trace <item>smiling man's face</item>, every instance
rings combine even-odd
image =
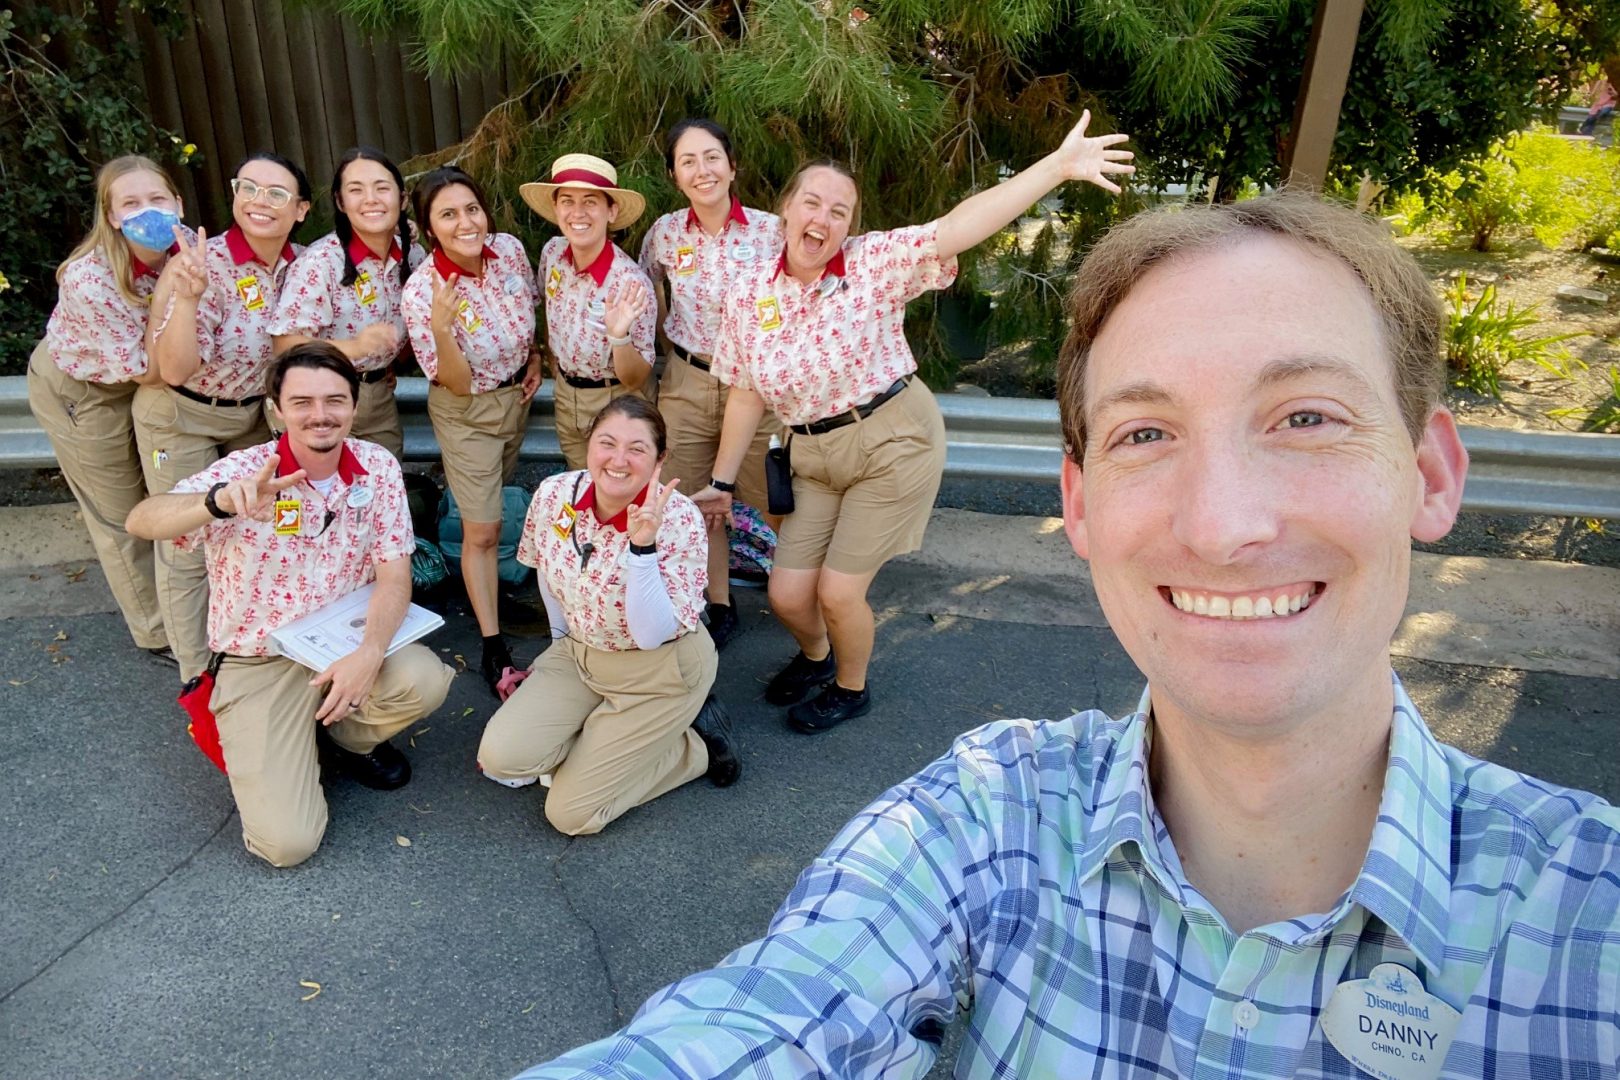
[[[1112,628],[1153,687],[1155,700],[1240,734],[1288,727],[1388,685],[1388,647],[1407,597],[1411,538],[1435,540],[1450,529],[1456,501],[1433,493],[1460,487],[1463,456],[1450,416],[1442,409],[1430,419],[1416,448],[1403,422],[1384,333],[1370,293],[1347,265],[1287,238],[1258,232],[1184,254],[1149,271],[1106,319],[1092,346],[1085,374],[1086,441],[1081,466],[1065,464],[1065,519],[1074,548],[1091,563],[1096,590]]]

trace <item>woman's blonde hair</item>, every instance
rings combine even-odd
[[[71,264],[100,248],[111,268],[120,293],[132,306],[145,307],[150,300],[137,294],[134,288],[134,276],[129,246],[121,232],[110,223],[108,213],[111,186],[120,178],[141,171],[148,171],[162,178],[170,193],[179,201],[180,194],[169,175],[152,160],[142,155],[125,155],[106,162],[97,173],[94,222],[88,233],[56,269],[56,280],[60,283],[67,269]]]

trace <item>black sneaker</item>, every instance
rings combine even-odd
[[[722,649],[740,627],[739,619],[733,606],[729,604],[707,603],[705,611],[708,631],[717,651]]]
[[[705,775],[714,786],[723,788],[735,783],[740,776],[742,768],[737,755],[738,745],[728,711],[711,693],[691,725],[708,749],[709,765]]]
[[[787,725],[799,733],[814,734],[829,730],[845,721],[865,714],[871,709],[871,695],[867,688],[853,692],[834,683],[829,685],[815,698],[795,706],[788,712]]]
[[[340,771],[364,786],[378,790],[392,790],[405,786],[411,778],[411,767],[404,755],[387,741],[381,742],[366,754],[351,751],[339,745],[321,727],[320,734],[325,737],[326,758]]]
[[[808,694],[820,688],[833,680],[836,674],[836,662],[831,649],[823,660],[809,660],[801,650],[770,680],[765,692],[765,698],[768,703],[779,706],[788,706],[800,701]]]

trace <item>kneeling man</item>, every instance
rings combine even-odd
[[[331,753],[343,771],[369,787],[392,790],[409,781],[409,763],[386,739],[439,707],[454,673],[423,645],[411,644],[384,658],[409,605],[414,538],[399,464],[377,444],[347,438],[355,412],[359,381],[350,362],[328,343],[316,342],[290,348],[271,365],[266,390],[287,430],[279,440],[233,453],[165,494],[150,497],[133,509],[126,524],[132,535],[204,548],[209,582],[208,645],[220,660],[211,702],[247,849],[276,866],[292,866],[308,858],[320,843],[327,821],[316,746],[318,730],[330,734]],[[319,674],[271,651],[270,632],[375,580],[361,646]]]
[[[943,1025],[967,1013],[956,1078],[1089,1076],[1219,1078],[1616,1076],[1620,1058],[1620,813],[1592,795],[1555,788],[1439,744],[1391,671],[1388,650],[1407,598],[1411,541],[1440,539],[1456,517],[1468,461],[1443,404],[1438,302],[1426,276],[1377,223],[1309,197],[1284,195],[1135,217],[1103,239],[1078,273],[1060,368],[1065,523],[1114,631],[1149,682],[1138,710],[1117,720],[1097,711],[1051,722],[1005,721],[969,733],[944,757],[863,811],[804,873],[762,939],[652,997],[625,1031],[528,1074],[533,1077],[921,1077],[933,1063]]]

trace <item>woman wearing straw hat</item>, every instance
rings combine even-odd
[[[564,154],[553,163],[550,181],[522,184],[520,194],[534,211],[559,227],[564,235],[546,242],[540,260],[540,285],[544,289],[547,335],[556,377],[555,414],[559,440],[569,469],[584,468],[587,445],[586,429],[599,410],[614,398],[641,390],[649,381],[654,356],[655,310],[650,281],[633,259],[610,240],[610,233],[636,222],[646,207],[641,194],[618,186],[615,167],[600,158],[585,154]]]
[[[526,252],[517,236],[492,233],[483,191],[474,179],[456,167],[439,167],[421,178],[414,191],[414,209],[431,254],[410,277],[400,303],[416,359],[431,382],[427,407],[440,447],[447,483],[460,509],[463,525],[462,573],[483,641],[481,672],[492,693],[513,659],[499,629],[497,571],[503,485],[516,469],[531,400],[541,381],[539,354],[534,342],[536,285]]]

